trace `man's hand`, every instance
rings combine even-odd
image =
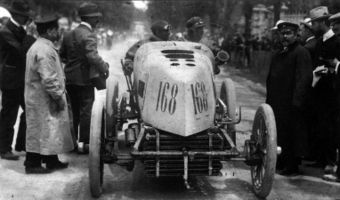
[[[126,60],[123,66],[123,70],[125,75],[131,75],[131,74],[133,70],[133,61],[129,60]]]
[[[61,111],[65,109],[66,103],[62,97],[56,100],[57,107],[57,111]]]
[[[340,61],[336,58],[332,59],[328,59],[326,60],[329,64],[331,66],[334,68],[337,66]]]
[[[323,64],[322,66],[318,66],[313,72],[313,76],[312,87],[316,87],[314,86],[318,83],[322,76],[327,74],[329,70],[330,69],[326,68]]]
[[[106,70],[104,74],[103,74],[106,80],[109,76],[109,65],[110,64],[106,63]]]

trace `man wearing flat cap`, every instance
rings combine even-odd
[[[74,149],[72,137],[70,132],[69,115],[66,101],[65,86],[65,77],[57,49],[54,45],[60,38],[58,26],[58,17],[53,14],[49,14],[38,17],[35,21],[39,37],[29,50],[27,54],[27,64],[25,76],[25,98],[27,126],[26,137],[26,151],[25,172],[28,174],[39,174],[48,173],[52,171],[66,168],[69,164],[61,162],[58,158],[58,154],[69,152]],[[46,164],[46,168],[42,167],[42,159]]]
[[[278,146],[281,146],[282,152],[278,159],[277,168],[282,175],[289,175],[298,174],[299,159],[303,156],[306,151],[306,137],[301,116],[304,109],[308,88],[311,84],[312,72],[312,64],[309,52],[305,48],[301,46],[297,40],[298,25],[290,22],[284,22],[278,25],[278,30],[282,36],[282,41],[283,50],[276,51],[272,57],[269,72],[267,79],[267,94],[266,101],[273,109],[275,116],[277,127],[277,134]]]
[[[0,30],[0,76],[1,74],[0,82],[2,93],[2,108],[0,114],[0,156],[2,159],[15,160],[19,160],[18,156],[13,154],[11,146],[14,133],[14,124],[16,123],[19,107],[21,107],[24,112],[21,114],[18,133],[15,148],[16,151],[25,151],[25,134],[26,128],[25,115],[24,91],[24,78],[26,62],[26,52],[35,39],[27,34],[23,27],[28,22],[30,14],[30,10],[27,2],[20,0],[14,0],[11,7],[9,9],[12,17],[7,22]]]
[[[78,131],[79,129],[79,140],[78,149],[79,153],[88,153],[89,135],[92,105],[94,101],[94,86],[91,81],[90,76],[90,70],[96,70],[103,76],[107,78],[109,74],[109,65],[99,55],[97,49],[97,39],[94,30],[99,22],[100,17],[102,16],[97,5],[92,3],[83,3],[79,8],[78,13],[82,21],[77,28],[65,35],[62,43],[60,53],[62,60],[66,63],[65,67],[66,83],[66,88],[70,98],[73,114],[74,129],[77,136]]]
[[[133,68],[133,63],[135,55],[138,49],[144,44],[149,42],[164,41],[168,41],[170,37],[171,31],[171,26],[168,22],[163,20],[159,20],[159,21],[154,22],[151,27],[151,30],[153,35],[146,39],[142,40],[141,40],[136,43],[131,47],[129,49],[126,54],[125,59],[124,68],[124,73],[128,75],[132,74]]]
[[[340,58],[340,40],[334,33],[330,27],[330,23],[328,19],[330,15],[327,7],[316,7],[310,11],[310,15],[314,32],[319,39],[317,41],[315,51],[315,63],[313,75],[313,101],[315,101],[316,117],[317,122],[316,129],[316,138],[320,147],[320,153],[318,156],[318,163],[325,168],[325,173],[331,173],[334,169],[336,157],[336,146],[334,138],[335,138],[337,134],[335,130],[338,123],[336,120],[340,109],[340,105],[336,99],[338,89],[334,87],[335,79],[336,63]]]
[[[203,20],[199,17],[196,16],[191,18],[186,22],[186,26],[187,30],[185,36],[184,34],[184,39],[185,41],[196,42],[200,42],[203,36],[204,32],[204,28],[205,24]]]

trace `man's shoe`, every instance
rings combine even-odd
[[[37,166],[39,167],[26,167],[25,170],[26,174],[47,174],[53,172],[49,169],[47,169],[41,166]]]
[[[331,174],[326,174],[324,175],[323,175],[322,179],[326,181],[333,182],[340,182],[340,178],[335,175]]]
[[[3,159],[10,160],[19,160],[19,156],[14,154],[10,151],[4,153],[0,153],[0,157]]]
[[[335,173],[336,169],[335,171],[335,166],[333,165],[327,165],[324,169],[324,174],[331,174]]]
[[[64,163],[60,161],[59,161],[52,163],[48,163],[46,164],[46,168],[50,170],[57,170],[64,169],[68,167],[68,163],[66,163],[68,162]]]
[[[26,151],[24,146],[15,146],[15,151],[20,152],[22,151]]]
[[[88,154],[89,152],[89,144],[85,144],[84,142],[79,142],[78,145],[78,154]]]

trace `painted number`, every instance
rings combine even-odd
[[[171,86],[170,83],[166,82],[167,83],[160,82],[157,101],[156,107],[156,111],[161,110],[159,111],[165,112],[169,112],[171,115],[175,113],[176,109],[176,103],[177,105],[176,98],[176,97],[178,93],[178,86],[175,84]],[[170,97],[169,94],[169,89],[170,91]]]
[[[208,95],[205,86],[206,85],[202,82],[200,83],[196,82],[195,84],[191,84],[191,88],[193,100],[194,110],[195,114],[203,113],[201,112],[203,111],[207,111],[208,109],[208,99],[207,101]]]

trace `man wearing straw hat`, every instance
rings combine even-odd
[[[340,112],[340,104],[337,103],[336,97],[338,92],[334,86],[335,76],[335,69],[336,67],[334,63],[340,58],[340,40],[334,33],[330,27],[330,23],[328,19],[330,15],[327,7],[322,6],[313,9],[310,11],[310,15],[312,23],[312,28],[317,37],[320,37],[316,43],[315,54],[316,59],[313,74],[313,89],[316,113],[317,126],[316,131],[316,137],[320,147],[320,153],[318,161],[324,169],[326,174],[332,173],[334,171],[336,156],[336,145],[335,141],[336,133],[337,117]]]

